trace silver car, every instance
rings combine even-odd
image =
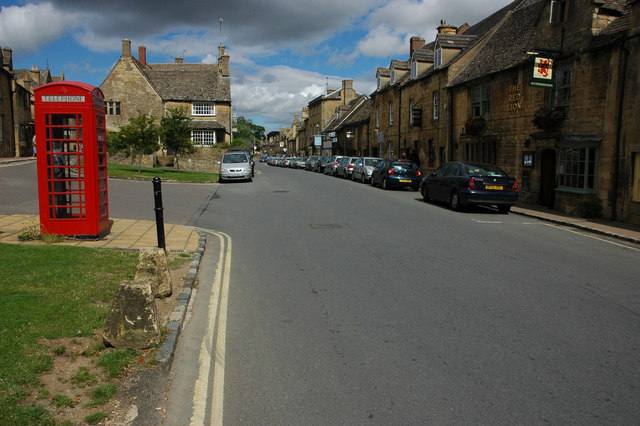
[[[355,163],[351,177],[355,181],[359,181],[363,183],[369,182],[371,178],[371,174],[373,169],[382,159],[377,157],[360,157]]]
[[[248,155],[242,151],[226,151],[220,162],[219,182],[222,183],[226,181],[241,180],[252,181],[252,170],[251,161]]]

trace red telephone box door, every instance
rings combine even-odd
[[[105,123],[103,95],[100,89],[83,83],[73,82],[59,82],[41,86],[35,90],[36,96],[35,108],[36,112],[36,139],[39,148],[37,154],[40,219],[42,232],[83,238],[97,238],[108,234],[111,223],[108,216],[107,175]]]

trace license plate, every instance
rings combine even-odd
[[[503,186],[499,185],[489,185],[485,186],[485,189],[490,190],[502,190],[504,189]]]
[[[412,181],[409,179],[400,179],[399,182],[404,183],[409,183]]]

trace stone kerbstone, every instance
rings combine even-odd
[[[139,254],[136,273],[134,281],[150,281],[155,297],[169,297],[172,293],[172,283],[167,261],[166,253],[164,249],[157,247],[151,248],[142,248]]]
[[[118,289],[104,327],[103,334],[103,339],[107,344],[119,349],[126,348],[139,350],[153,347],[159,343],[161,332],[156,308],[154,295],[149,281],[122,281]]]

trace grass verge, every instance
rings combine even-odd
[[[112,163],[108,163],[108,171],[109,177],[147,180],[151,180],[156,176],[160,177],[163,181],[168,180],[186,182],[214,182],[219,178],[217,173],[191,171],[160,168],[139,167],[134,165],[127,165]]]
[[[29,246],[0,244],[0,349],[0,424],[51,424],[54,420],[49,412],[37,404],[27,405],[22,403],[27,396],[38,391],[38,375],[51,369],[52,361],[49,352],[39,340],[92,336],[95,329],[103,326],[112,299],[121,280],[133,278],[138,253],[109,250],[50,245]],[[58,405],[69,404],[66,399],[56,396]]]

